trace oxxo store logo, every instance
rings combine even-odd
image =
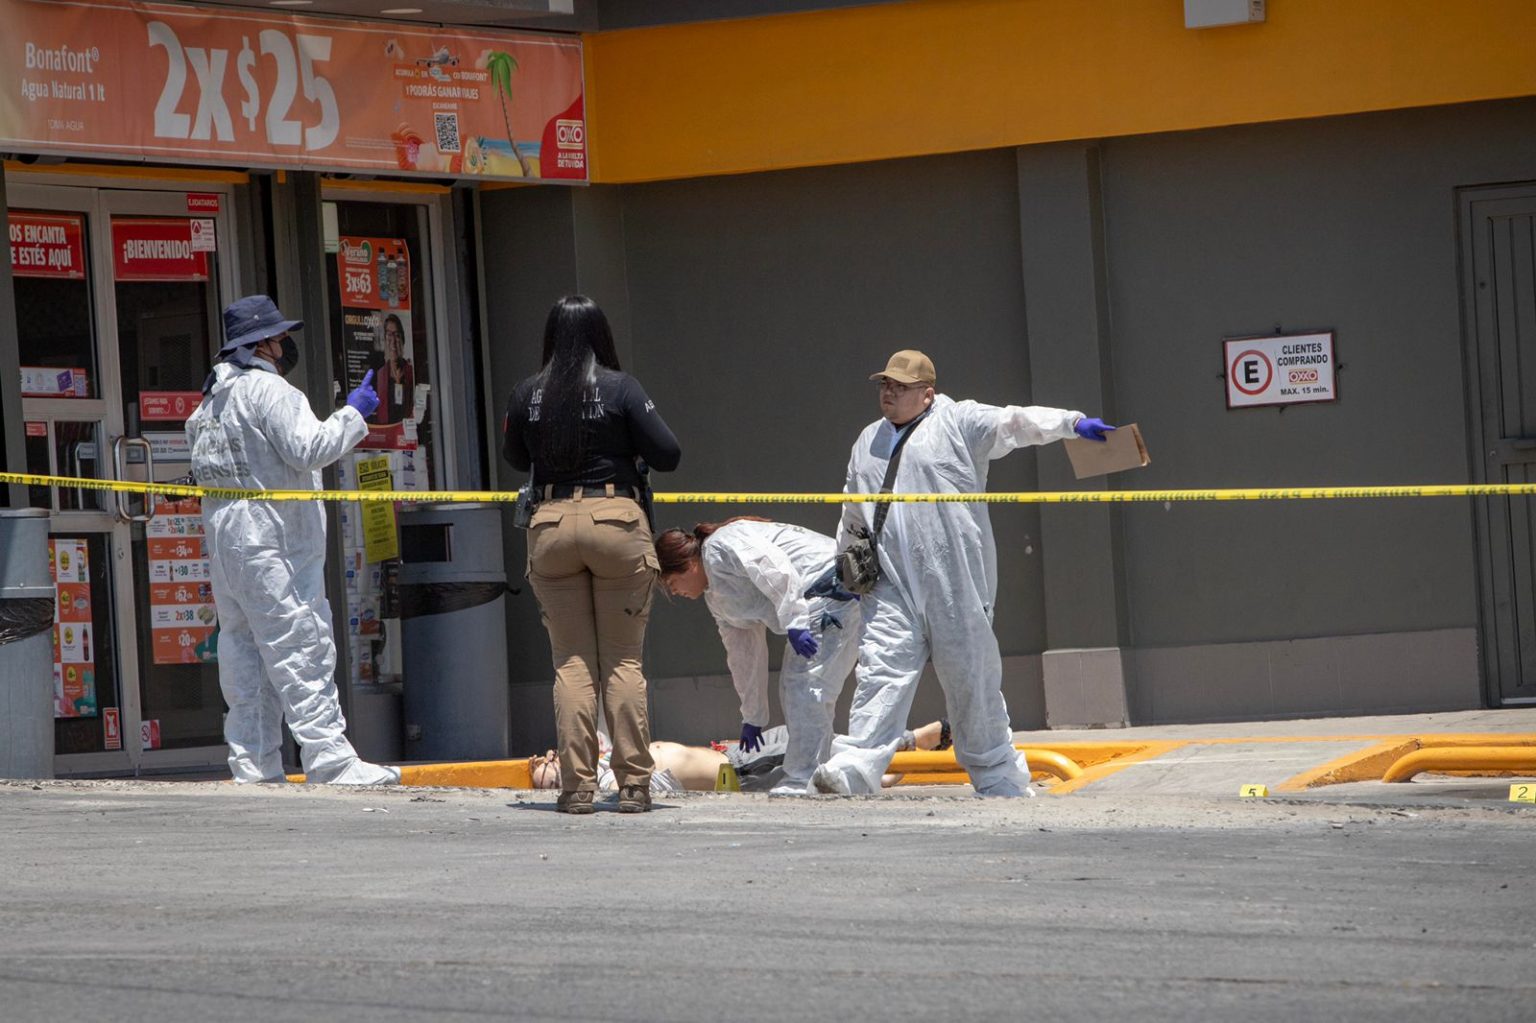
[[[555,123],[555,135],[557,147],[561,149],[582,149],[585,145],[585,131],[584,122],[579,120],[557,119]]]
[[[1229,338],[1224,340],[1227,405],[1232,408],[1336,401],[1334,334],[1330,331],[1303,334],[1262,337]]]

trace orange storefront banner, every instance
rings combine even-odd
[[[581,41],[573,37],[310,18],[285,13],[95,0],[0,0],[0,67],[8,72],[0,93],[0,148],[15,152],[79,154],[167,162],[266,168],[328,169],[431,176],[585,180],[587,175]]]

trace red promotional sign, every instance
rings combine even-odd
[[[84,252],[84,218],[81,214],[10,211],[9,216],[10,259],[13,275],[21,277],[83,279],[86,275]]]
[[[114,276],[118,282],[145,281],[206,281],[208,277],[207,254],[192,250],[191,221],[185,218],[119,218],[112,221]]]
[[[221,196],[217,193],[187,193],[186,198],[187,213],[210,214],[218,214],[221,209]]]
[[[0,0],[0,68],[6,69],[8,85],[0,93],[0,151],[131,156],[136,159],[239,166],[358,170],[456,177],[586,179],[581,39],[571,36],[308,17],[274,10],[108,0]]]
[[[139,397],[140,419],[144,421],[185,421],[199,405],[202,395],[198,392],[173,392],[141,391]]]
[[[122,748],[122,741],[119,708],[107,708],[103,710],[104,722],[104,750],[118,750]]]

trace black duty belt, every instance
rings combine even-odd
[[[541,490],[541,500],[558,500],[576,498],[597,498],[620,497],[638,500],[636,488],[629,486],[605,485],[559,484],[544,486]]]

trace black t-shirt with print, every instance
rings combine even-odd
[[[503,456],[516,470],[531,471],[534,486],[577,484],[592,486],[611,484],[620,489],[639,486],[642,481],[635,460],[637,456],[656,471],[674,471],[680,460],[680,445],[638,381],[623,372],[598,368],[588,396],[583,423],[586,432],[583,463],[577,468],[553,472],[537,463],[542,427],[539,412],[542,390],[539,374],[523,380],[512,392],[504,422]]]

